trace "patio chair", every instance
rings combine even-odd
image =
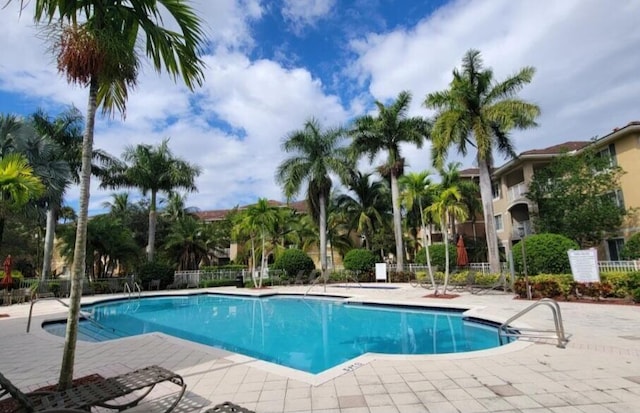
[[[19,405],[17,411],[34,412],[60,413],[65,412],[87,412],[94,406],[121,411],[137,405],[141,400],[149,394],[156,384],[164,382],[172,382],[181,388],[176,400],[166,411],[167,413],[173,410],[182,398],[186,389],[186,385],[182,377],[170,371],[158,366],[151,366],[116,376],[81,385],[62,391],[23,393],[0,373],[0,400],[9,394]],[[108,402],[130,394],[139,390],[144,390],[142,394],[136,396],[135,400],[127,401],[122,404],[112,404]]]
[[[256,413],[248,409],[234,404],[230,402],[224,402],[206,410],[204,413]]]
[[[161,280],[159,279],[154,279],[149,282],[148,290],[150,291],[154,289],[159,290],[160,288]]]

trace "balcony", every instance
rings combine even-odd
[[[509,203],[512,203],[519,200],[526,198],[526,194],[528,191],[528,185],[523,182],[507,188],[507,195]]]
[[[512,223],[512,239],[517,240],[521,239],[519,228],[522,227],[524,228],[524,235],[528,236],[533,234],[533,229],[532,224],[530,220],[521,221],[517,221],[513,220]]]

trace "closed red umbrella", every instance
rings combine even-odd
[[[12,260],[11,255],[8,255],[5,260],[3,264],[4,268],[4,277],[0,283],[4,288],[8,288],[9,287],[13,284],[13,280],[11,276],[12,262]]]
[[[457,266],[462,267],[468,266],[469,262],[468,255],[465,246],[464,241],[462,236],[459,236],[457,243]]]

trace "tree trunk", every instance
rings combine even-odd
[[[324,274],[327,267],[327,234],[326,227],[327,223],[326,210],[326,199],[324,194],[319,194],[319,218],[320,252],[320,262],[322,273]]]
[[[265,249],[266,243],[265,238],[264,227],[261,233],[262,242],[261,253],[261,260],[260,275],[258,283],[258,288],[262,288],[262,282],[264,277],[264,273],[266,264],[266,260]]]
[[[444,231],[443,235],[444,239],[445,247],[445,275],[443,289],[443,295],[446,295],[449,279],[449,270],[450,264],[449,266],[450,261],[449,252],[448,231]],[[446,214],[441,226],[441,227],[445,229],[447,224]]]
[[[151,193],[151,198],[149,214],[148,242],[147,250],[148,262],[152,262],[154,258],[155,252],[155,243],[156,221],[156,203],[157,193],[152,190]]]
[[[50,277],[54,243],[57,211],[58,211],[58,206],[52,204],[47,212],[47,217],[45,235],[43,253],[42,278],[43,281]]]
[[[397,265],[396,270],[398,272],[404,272],[404,254],[402,232],[401,212],[400,208],[398,178],[395,173],[391,173],[391,180],[392,204],[393,213],[394,230],[396,249],[396,261]]]
[[[426,260],[429,275],[431,284],[434,289],[434,295],[438,295],[438,289],[436,284],[430,259],[429,244],[431,241],[431,234],[429,237],[429,241],[427,241],[426,228],[424,222],[424,214],[421,201],[419,202],[421,221],[423,242],[425,250]]]
[[[255,274],[255,256],[256,258],[255,249],[255,241],[253,235],[251,235],[251,250],[252,254],[251,259],[251,274],[252,280],[254,284],[254,287],[257,287],[257,284]]]
[[[98,80],[94,75],[90,81],[87,115],[82,147],[82,162],[80,178],[80,192],[79,209],[71,279],[70,298],[63,355],[58,385],[58,389],[67,389],[71,387],[73,378],[74,366],[82,291],[82,284],[84,279],[86,255],[86,244],[88,217],[88,209],[90,194],[91,164],[94,135],[95,119],[97,107]]]
[[[493,199],[489,166],[486,160],[482,159],[478,156],[477,161],[479,169],[479,180],[481,197],[483,208],[488,255],[488,260],[490,268],[490,272],[495,274],[500,273],[500,263],[497,237],[495,223],[493,205]]]

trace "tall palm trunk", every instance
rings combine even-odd
[[[71,387],[73,376],[77,338],[82,287],[85,273],[87,224],[88,224],[88,209],[90,194],[91,162],[93,147],[95,120],[97,107],[98,79],[93,75],[90,81],[87,115],[87,120],[82,147],[82,162],[80,178],[80,200],[71,281],[70,301],[66,329],[65,342],[58,386],[61,389],[67,389]]]
[[[255,274],[255,267],[256,263],[255,261],[256,257],[255,248],[255,240],[253,234],[251,236],[251,268],[250,266],[252,280],[254,284],[254,287],[257,287],[257,284]]]
[[[326,197],[322,192],[319,196],[319,215],[320,249],[320,263],[322,272],[324,275],[327,268],[327,233],[326,226],[327,228],[326,205]]]
[[[266,256],[265,252],[266,244],[266,239],[265,232],[264,228],[262,228],[261,235],[262,240],[261,253],[260,275],[260,277],[258,283],[258,288],[262,288],[262,283],[264,276],[266,264]]]
[[[438,295],[438,289],[434,278],[432,266],[430,257],[429,244],[427,240],[426,229],[424,221],[424,214],[422,206],[421,200],[419,200],[421,223],[422,231],[423,243],[425,250],[427,266],[431,284],[434,288],[434,295]],[[431,236],[429,236],[429,243],[431,240]]]
[[[147,257],[149,262],[153,261],[155,253],[155,238],[157,217],[156,204],[157,193],[155,191],[151,191],[151,198],[149,214],[148,243]]]
[[[497,236],[495,226],[494,212],[493,207],[491,181],[489,167],[487,161],[478,155],[477,160],[479,171],[479,183],[484,216],[487,246],[488,250],[488,259],[491,273],[495,274],[500,272],[500,263]]]
[[[50,278],[52,259],[54,243],[56,222],[57,213],[59,209],[58,205],[52,203],[49,207],[47,214],[46,226],[44,244],[43,252],[42,279],[43,280]]]
[[[400,205],[400,196],[399,191],[398,178],[395,173],[391,173],[391,181],[392,203],[394,227],[394,231],[396,248],[396,261],[397,265],[396,270],[398,272],[404,271],[404,255],[402,233],[402,227]]]
[[[449,244],[448,231],[444,230],[443,234],[445,246],[445,276],[443,288],[443,295],[446,295],[449,279],[450,256],[449,255]],[[440,226],[445,229],[448,224],[446,217],[442,221]]]

